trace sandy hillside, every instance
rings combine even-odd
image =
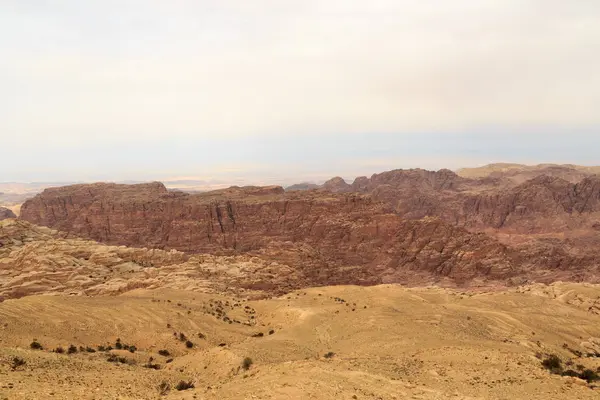
[[[600,335],[600,286],[555,283],[552,287],[540,285],[493,293],[464,293],[435,288],[409,289],[393,285],[370,287],[325,287],[297,291],[281,297],[255,301],[188,291],[160,289],[138,289],[116,296],[36,295],[0,302],[0,399],[321,399],[598,399],[600,390],[579,379],[554,375],[543,368],[539,357],[557,353],[566,369],[599,369]],[[99,345],[116,347],[117,338],[124,345],[135,345],[137,351],[80,352],[79,347],[97,350]],[[59,354],[49,351],[60,346],[66,351],[72,343],[79,350],[75,354]],[[191,381],[196,388],[180,391],[174,388],[180,380]],[[165,381],[172,387],[161,396],[158,386]],[[34,338],[44,347],[43,351],[29,349]],[[247,371],[241,367],[246,356],[254,361]],[[152,356],[159,370],[144,367]],[[15,356],[23,359],[26,364],[12,368]],[[117,356],[116,364],[107,361],[111,353]],[[167,350],[170,356],[159,356],[158,350]],[[187,348],[184,340],[191,340],[193,347]]]

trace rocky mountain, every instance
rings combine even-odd
[[[16,216],[13,211],[9,209],[4,207],[0,207],[0,220],[2,220],[12,218],[16,218]]]
[[[594,248],[598,240],[595,227],[592,236],[584,229],[598,210],[599,188],[597,177],[590,177],[577,184],[550,177],[540,177],[513,188],[492,190],[489,180],[473,180],[460,177],[450,171],[398,170],[358,179],[351,185],[334,178],[331,186],[339,189],[337,193],[327,190],[285,192],[281,187],[237,187],[199,194],[170,192],[160,183],[133,185],[97,184],[48,189],[23,205],[20,217],[35,224],[52,227],[70,236],[79,236],[114,245],[141,246],[162,249],[173,249],[189,254],[207,253],[218,255],[246,254],[292,266],[297,273],[297,287],[332,284],[373,284],[387,282],[460,284],[534,279],[544,281],[560,279],[594,280],[600,264]],[[580,234],[561,241],[551,235],[571,227]],[[547,235],[542,237],[516,235],[528,232]],[[497,229],[494,235],[486,229]]]
[[[465,168],[457,170],[457,174],[466,178],[481,178],[490,177],[503,179],[510,184],[519,184],[541,175],[545,175],[560,178],[568,181],[572,183],[576,183],[588,176],[596,174],[600,174],[600,166],[584,166],[568,164],[559,165],[557,164],[550,164],[528,165],[504,163],[497,163],[475,168]]]
[[[317,189],[321,187],[320,185],[314,183],[304,182],[303,183],[295,184],[289,186],[284,189],[287,191],[304,190],[308,190]]]

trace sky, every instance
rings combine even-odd
[[[551,162],[600,165],[600,18],[599,0],[87,0],[2,0],[0,8],[0,181],[64,181],[202,179],[249,183],[319,181],[338,175],[349,178],[396,168],[456,168],[503,161],[528,163]]]

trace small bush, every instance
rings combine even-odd
[[[78,352],[78,350],[76,346],[72,345],[70,345],[67,351],[67,354],[74,354]]]
[[[116,354],[110,354],[108,358],[107,359],[108,362],[112,362],[114,363],[118,362],[118,356],[117,358]]]
[[[160,355],[166,357],[170,356],[170,352],[168,350],[162,349],[164,350],[159,350],[158,353]]]
[[[86,352],[90,353],[94,353],[97,351],[92,348],[88,346],[85,349]]]
[[[131,361],[128,361],[127,358],[123,357],[120,357],[114,354],[111,354],[107,359],[108,362],[126,364],[132,364],[135,362]]]
[[[247,357],[243,360],[242,364],[242,368],[247,371],[247,369],[248,371],[253,364],[253,360],[251,358]]]
[[[31,342],[30,347],[31,349],[36,350],[42,350],[43,348],[41,344],[36,340],[34,339],[35,340]]]
[[[58,354],[63,354],[65,352],[63,348],[60,346],[58,346],[58,347],[54,349],[54,352]]]
[[[194,343],[188,340],[187,340],[185,344],[187,348],[192,348],[194,347]]]
[[[173,362],[173,358],[170,358],[166,360],[167,365],[168,364]]]
[[[579,373],[573,370],[567,370],[561,373],[562,376],[579,377]]]
[[[269,332],[269,335],[273,335],[275,332],[272,328]]]
[[[251,336],[255,337],[262,337],[265,335],[261,332],[257,333],[256,333]]]
[[[26,363],[24,359],[20,357],[14,357],[12,361],[12,366],[11,364],[12,370],[15,370],[20,367],[25,365]]]
[[[542,361],[542,363],[543,367],[551,372],[556,374],[560,374],[562,371],[562,363],[559,357],[555,355],[551,355],[547,357]]]
[[[165,381],[163,381],[158,387],[159,394],[162,396],[166,395],[171,389],[171,387],[169,383]]]
[[[97,350],[101,352],[107,351],[106,350],[105,346],[101,345],[99,345],[98,347],[97,345]]]
[[[562,376],[565,376],[576,377],[586,381],[589,383],[595,382],[600,380],[600,375],[599,375],[594,371],[590,369],[585,369],[581,372],[579,372],[572,370],[568,370],[561,373]]]
[[[118,351],[119,350],[123,349],[123,346],[121,342],[120,343],[120,339],[117,339],[116,343],[115,341],[115,347]]]
[[[191,381],[187,382],[183,381],[180,381],[177,385],[175,390],[182,391],[194,388],[195,387],[193,383]]]
[[[600,375],[599,375],[594,371],[590,369],[586,369],[580,374],[580,378],[587,381],[589,383],[596,381],[600,381]]]
[[[187,338],[185,334],[183,333],[179,333],[179,340],[183,342],[187,341]]]
[[[131,353],[135,353],[136,350],[137,352],[137,350],[136,346],[132,345],[128,347],[128,351]]]
[[[158,364],[150,362],[149,362],[145,364],[144,363],[143,367],[156,370],[160,370],[161,368],[162,367]]]
[[[335,355],[335,353],[333,352],[329,352],[325,354],[324,357],[328,359],[330,359],[334,357]]]

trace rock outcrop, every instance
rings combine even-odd
[[[335,177],[323,183],[322,188],[328,191],[335,193],[344,193],[352,191],[352,187],[341,177]]]
[[[12,218],[16,218],[17,217],[12,210],[9,209],[4,207],[0,207],[0,221],[6,219]]]
[[[593,178],[576,185],[554,178],[537,178],[512,191],[497,193],[473,193],[473,189],[484,184],[459,177],[447,170],[432,172],[413,170],[380,174],[369,179],[356,179],[366,193],[333,193],[326,190],[285,192],[279,187],[255,188],[234,188],[194,195],[168,191],[159,183],[137,185],[93,184],[49,189],[23,204],[21,218],[33,223],[58,229],[68,236],[79,236],[111,244],[176,250],[189,254],[208,253],[216,255],[249,255],[291,266],[294,271],[294,286],[301,287],[332,284],[373,284],[385,282],[463,284],[497,281],[528,280],[551,281],[556,279],[593,280],[600,264],[595,253],[581,250],[590,245],[589,236],[567,243],[547,238],[503,244],[491,236],[465,229],[476,227],[502,227],[519,225],[519,220],[536,222],[560,208],[566,214],[595,209],[598,202],[597,184]]]

